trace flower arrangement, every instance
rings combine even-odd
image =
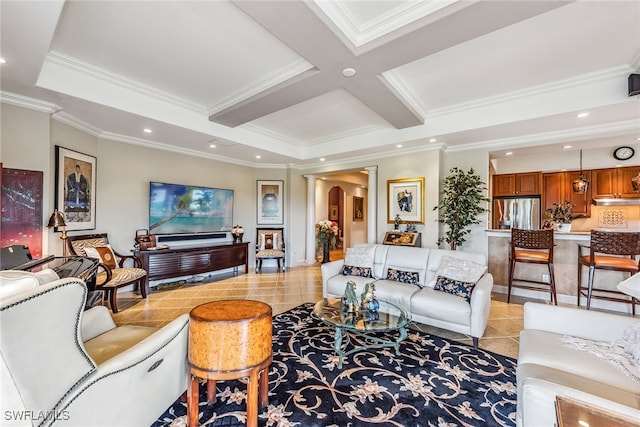
[[[335,248],[336,242],[336,238],[339,232],[338,226],[336,222],[328,220],[322,220],[316,224],[316,236],[321,247],[323,247],[328,241],[330,248]]]
[[[231,231],[233,238],[234,243],[241,243],[243,238],[244,230],[242,226],[238,225],[237,225],[233,227]]]
[[[570,224],[574,218],[573,215],[573,211],[574,205],[568,201],[560,203],[553,203],[551,208],[545,210],[544,214],[554,222],[558,224]]]

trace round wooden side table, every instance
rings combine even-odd
[[[268,403],[268,368],[272,360],[272,310],[269,305],[258,301],[246,300],[223,300],[205,303],[194,308],[190,311],[188,360],[191,376],[191,381],[187,395],[188,426],[193,427],[198,426],[199,378],[207,379],[207,399],[209,404],[215,402],[216,380],[227,380],[248,377],[249,381],[247,388],[247,427],[257,427],[258,415],[258,404],[264,408]]]

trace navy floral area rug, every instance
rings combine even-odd
[[[410,331],[407,339],[400,344],[400,356],[391,348],[358,351],[344,358],[342,369],[338,369],[338,359],[333,350],[334,329],[311,316],[313,304],[307,303],[274,317],[273,322],[273,362],[269,371],[269,406],[259,411],[259,425],[276,427],[347,426],[449,427],[460,426],[514,426],[516,406],[515,359],[476,349],[431,335]],[[199,426],[241,426],[246,424],[246,379],[217,382],[216,402],[207,406],[204,379],[200,385]],[[152,426],[186,426],[186,403],[178,399]],[[348,334],[344,339],[346,350],[365,344],[362,338]],[[390,332],[388,338],[395,340],[397,333]]]

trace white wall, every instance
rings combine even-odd
[[[472,167],[489,189],[489,155],[487,150],[483,149],[475,150],[447,152],[443,157],[443,162],[442,177],[449,175],[449,170],[454,167],[467,171]],[[487,211],[479,217],[480,224],[471,227],[471,234],[466,236],[466,240],[458,250],[468,251],[473,252],[488,253],[488,239],[486,231],[489,227],[490,219],[490,212]],[[489,196],[489,192],[487,190],[484,195]],[[490,208],[487,204],[485,208]]]
[[[488,156],[486,151],[443,153],[439,150],[405,153],[390,157],[349,162],[304,170],[288,168],[251,168],[193,156],[102,139],[78,130],[50,118],[48,114],[2,104],[2,137],[1,154],[5,167],[38,170],[44,171],[45,187],[43,212],[47,219],[54,206],[54,144],[97,157],[96,210],[96,229],[72,233],[79,234],[107,231],[114,246],[124,253],[132,247],[136,229],[148,227],[148,181],[160,181],[235,189],[234,223],[245,227],[245,241],[255,242],[256,210],[256,180],[273,179],[283,180],[285,192],[285,231],[289,265],[305,264],[306,200],[307,182],[303,175],[310,173],[318,175],[333,170],[355,170],[377,165],[377,241],[381,242],[386,231],[393,230],[393,224],[387,222],[387,181],[393,179],[425,177],[425,223],[416,227],[423,234],[422,247],[435,247],[439,228],[433,208],[438,202],[441,177],[451,165],[461,167],[474,166],[485,180],[488,172]],[[366,221],[354,222],[347,218],[352,240],[346,246],[366,240]],[[351,212],[352,196],[371,197],[365,190],[355,185],[340,183],[346,194],[346,213]],[[485,224],[477,228],[482,231],[482,239],[475,231],[469,244],[464,246],[463,250],[486,249],[484,232]],[[45,235],[52,237],[44,253],[62,254],[59,235],[47,230]],[[317,216],[324,218],[326,212]]]
[[[559,171],[563,169],[572,170],[579,170],[580,166],[580,155],[578,149],[573,148],[568,150],[558,150],[551,154],[531,156],[518,156],[516,152],[513,156],[494,160],[497,174],[513,173],[535,171]],[[640,143],[631,141],[628,145],[634,148],[636,152],[636,156],[627,161],[623,162],[616,160],[612,155],[612,150],[607,148],[587,149],[583,149],[583,169],[611,168],[617,165],[632,166],[640,164]]]
[[[6,104],[0,102],[0,160],[5,168],[43,171],[43,194],[42,211],[44,226],[47,222],[54,208],[54,148],[50,144],[50,117],[48,113],[31,110]],[[53,231],[43,226],[42,253],[46,255],[53,252],[54,248],[58,245],[60,255],[62,251],[58,233],[54,235]]]

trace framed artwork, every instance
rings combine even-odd
[[[60,146],[56,146],[56,200],[55,207],[63,213],[67,230],[87,230],[96,228],[95,214],[96,210],[96,157],[77,152]]]
[[[43,201],[43,171],[37,171],[1,168],[1,222],[0,246],[21,245],[27,245],[33,258],[38,258],[42,257]]]
[[[417,178],[412,178],[392,180],[387,180],[387,223],[394,223],[396,216],[399,216],[401,223],[417,223],[424,224],[425,180],[424,176]]]
[[[279,225],[284,224],[283,217],[284,206],[283,203],[283,180],[257,180],[257,225]]]
[[[362,221],[364,218],[364,198],[355,196],[353,198],[353,221]]]
[[[329,220],[334,221],[338,221],[339,211],[339,206],[337,205],[330,205],[329,214]]]

